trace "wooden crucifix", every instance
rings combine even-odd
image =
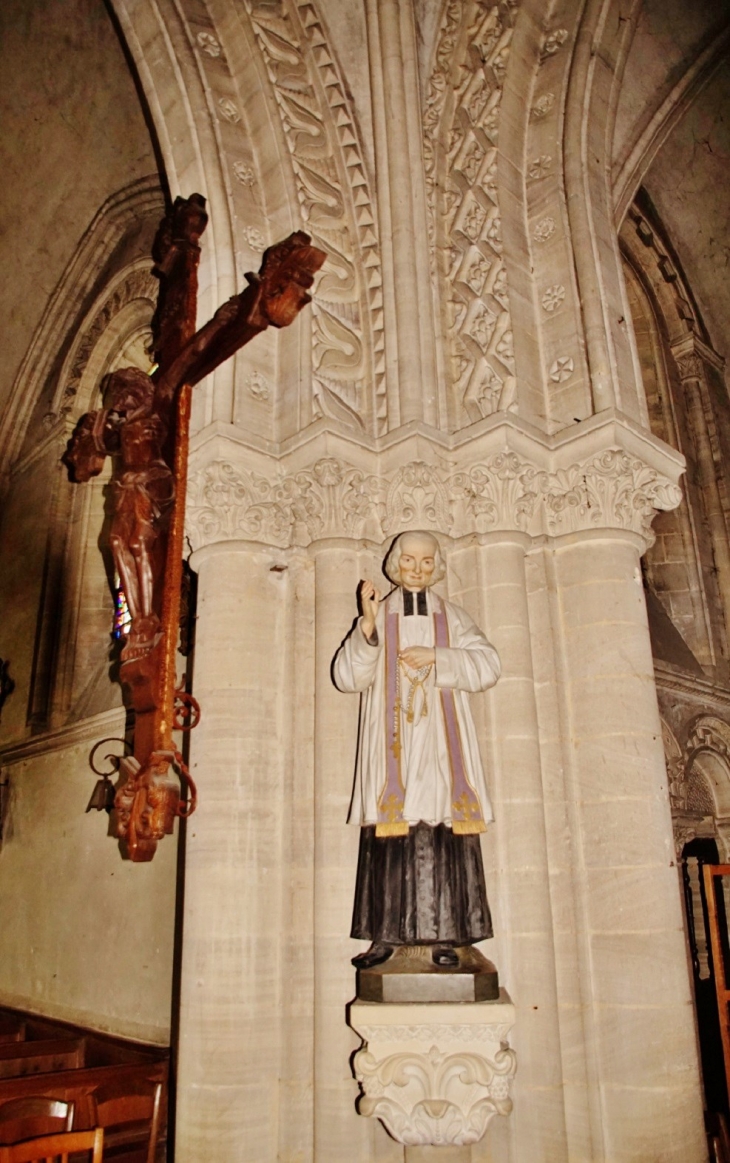
[[[265,251],[259,275],[247,274],[248,288],[221,306],[209,322],[195,333],[200,238],[208,222],[204,197],[179,198],[160,226],[152,253],[161,287],[153,323],[154,371],[149,375],[134,367],[112,373],[105,388],[106,408],[81,416],[64,457],[74,481],[86,481],[101,471],[106,456],[113,457],[111,549],[131,616],[128,638],[121,653],[120,675],[135,713],[133,754],[119,762],[125,780],[115,795],[117,830],[133,861],[151,861],[160,838],[172,832],[175,817],[195,810],[195,788],[172,738],[172,729],[194,725],[199,711],[194,699],[176,688],[176,654],[179,624],[191,388],[268,326],[287,327],[310,300],[308,290],[326,255],[301,231]],[[183,806],[175,772],[189,783],[190,800]]]

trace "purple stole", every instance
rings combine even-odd
[[[405,793],[401,773],[400,723],[395,718],[403,713],[396,706],[396,682],[399,648],[399,613],[395,607],[399,595],[394,594],[386,601],[385,622],[386,776],[386,781],[378,801],[378,819],[376,827],[376,837],[407,835],[409,828],[408,821],[403,818]],[[485,831],[486,827],[477,794],[467,779],[460,731],[453,690],[449,688],[438,688],[446,736],[451,773],[452,829],[455,834],[472,834]],[[435,647],[449,647],[449,631],[445,609],[437,595],[432,594]],[[431,713],[438,713],[435,705]]]

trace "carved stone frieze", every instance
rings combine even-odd
[[[512,39],[515,4],[461,2],[450,0],[445,7],[428,89],[424,121],[424,158],[429,204],[432,256],[441,294],[443,330],[450,348],[451,376],[456,396],[455,428],[517,405],[506,272],[502,254],[501,224],[497,193],[497,151],[502,90]]]
[[[315,414],[329,416],[362,431],[363,423],[377,434],[385,430],[387,419],[385,385],[384,325],[378,229],[359,131],[346,86],[314,0],[286,0],[275,6],[251,0],[244,1],[272,85],[292,162],[302,217],[315,243],[328,253],[328,261],[317,286],[313,302],[313,386]]]
[[[611,528],[631,530],[652,542],[651,522],[657,509],[675,508],[681,498],[679,487],[643,462],[618,449],[611,449],[557,471],[547,471],[506,449],[464,469],[415,459],[384,475],[374,474],[330,456],[320,458],[308,469],[266,476],[218,458],[193,473],[189,481],[188,528],[194,548],[219,540],[250,539],[281,547],[306,544],[325,537],[368,538],[379,542],[406,527],[424,526],[454,537],[508,528],[536,535],[558,535],[586,529]]]

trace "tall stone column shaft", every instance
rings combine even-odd
[[[492,746],[490,755],[484,754],[489,766],[495,818],[486,842],[489,882],[497,888],[493,909],[500,976],[517,1007],[519,1016],[511,1041],[518,1058],[518,1070],[513,1089],[514,1112],[506,1127],[495,1127],[496,1134],[507,1134],[516,1158],[546,1163],[566,1157],[552,915],[549,885],[539,736],[534,687],[531,635],[525,573],[525,553],[531,539],[519,532],[487,534],[477,551],[476,576],[479,600],[479,620],[502,658],[502,677],[489,694]]]
[[[314,1163],[336,1163],[348,1159],[376,1159],[385,1163],[402,1159],[402,1147],[392,1143],[381,1128],[355,1114],[350,1058],[359,1041],[345,1023],[345,1003],[355,995],[355,972],[348,959],[359,947],[348,941],[356,873],[359,830],[346,824],[352,785],[358,717],[358,697],[336,691],[331,678],[331,662],[356,613],[356,588],[363,571],[355,544],[340,540],[315,547],[315,661],[314,914],[315,1027],[314,1034]]]
[[[381,235],[383,246],[383,273],[385,312],[394,325],[386,329],[386,348],[389,420],[391,429],[418,420],[437,426],[438,422],[437,391],[435,377],[436,360],[432,321],[431,280],[428,251],[428,233],[422,151],[422,127],[414,18],[411,5],[395,0],[367,0],[366,8],[370,62]]]
[[[572,914],[577,932],[577,960],[561,960],[561,1041],[574,1116],[577,1086],[588,1086],[585,1126],[574,1118],[570,1157],[625,1163],[656,1157],[671,1163],[699,1163],[706,1159],[692,1007],[653,666],[639,561],[645,542],[630,531],[608,530],[567,535],[546,552],[546,587],[551,609],[564,774],[565,826],[562,863],[552,866],[555,882],[572,881],[572,903],[562,889],[561,927]]]
[[[271,569],[272,553],[241,542],[223,542],[197,551],[191,564],[199,573],[195,692],[204,712],[191,742],[191,770],[200,790],[198,811],[188,823],[182,973],[176,1158],[182,1163],[197,1163],[208,1156],[213,1141],[218,1163],[277,1158],[282,991],[279,950],[282,909],[282,820],[292,809],[283,798],[282,775],[285,756],[280,735],[280,689],[286,684],[287,664],[282,615],[285,579]]]

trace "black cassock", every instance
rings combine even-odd
[[[374,825],[361,827],[358,867],[351,937],[395,945],[432,944],[437,943],[465,945],[491,937],[493,933],[487,898],[479,835],[455,835],[446,824],[430,825],[422,822],[409,828],[408,835],[376,838]]]

